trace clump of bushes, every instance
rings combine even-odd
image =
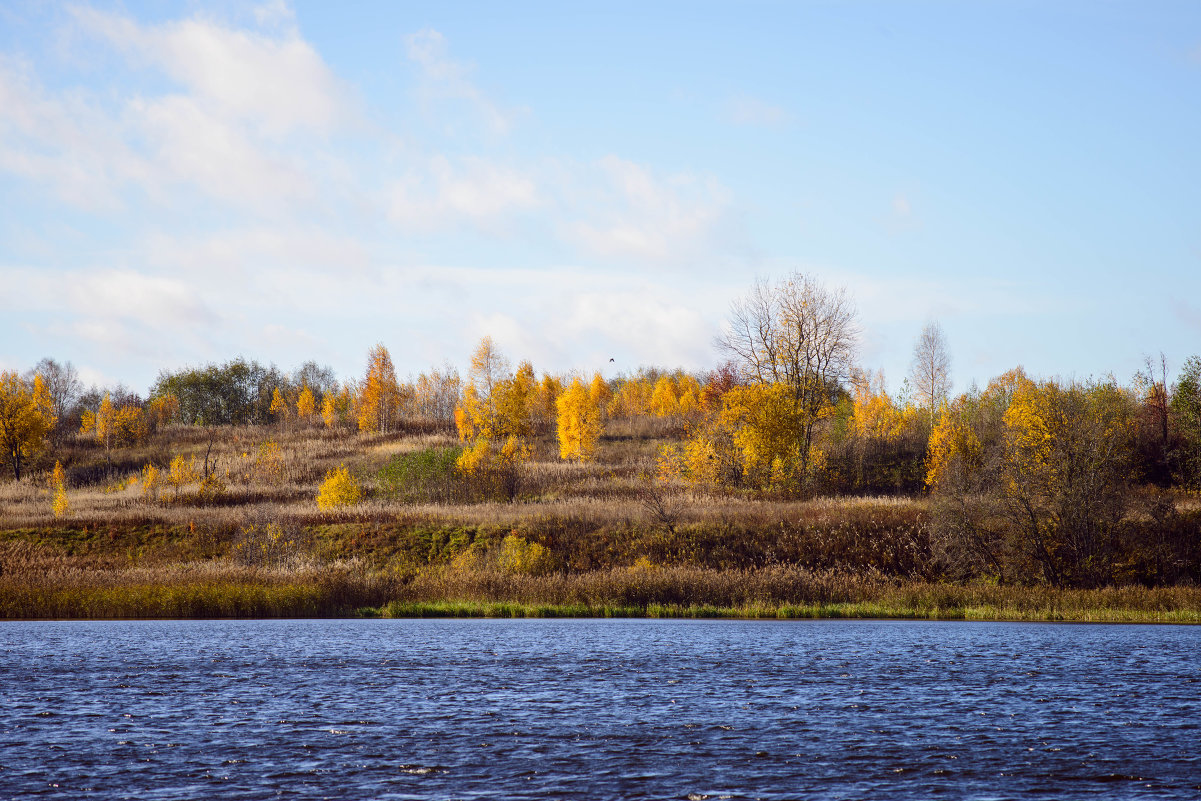
[[[320,488],[317,498],[318,509],[322,511],[330,511],[340,507],[353,505],[359,502],[361,498],[361,489],[347,467],[343,465],[328,472]]]
[[[465,493],[464,481],[456,472],[456,464],[464,449],[458,446],[428,448],[396,454],[377,474],[379,492],[383,497],[407,503],[451,503],[462,499]]]

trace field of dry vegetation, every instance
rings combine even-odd
[[[612,420],[592,462],[563,461],[553,432],[532,439],[532,455],[516,474],[514,486],[498,487],[495,475],[462,476],[453,466],[461,445],[454,433],[433,424],[408,424],[400,433],[366,434],[293,422],[263,426],[165,426],[136,445],[107,451],[92,437],[68,433],[53,447],[53,460],[64,464],[67,508],[56,514],[50,476],[53,462],[31,465],[30,479],[0,484],[0,618],[218,617],[355,615],[613,615],[789,617],[838,616],[1201,622],[1201,591],[1190,587],[1065,590],[982,581],[949,582],[930,534],[928,501],[920,497],[851,497],[805,500],[711,489],[655,476],[661,446],[679,440],[679,426],[659,417]],[[359,502],[322,512],[316,501],[323,478],[339,466],[347,467],[362,493]],[[196,458],[197,481],[146,490],[144,465],[166,466],[179,456]]]

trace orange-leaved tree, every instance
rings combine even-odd
[[[387,432],[395,430],[398,422],[401,403],[401,392],[390,355],[384,345],[378,344],[370,351],[367,369],[360,395],[358,420],[359,430],[365,432]]]

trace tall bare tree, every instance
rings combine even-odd
[[[774,284],[762,279],[757,280],[749,293],[732,304],[727,332],[717,340],[718,347],[730,356],[744,380],[754,383],[773,383],[787,386],[801,420],[799,450],[803,481],[808,472],[809,456],[816,425],[832,402],[832,396],[841,381],[847,378],[855,356],[860,331],[856,309],[844,288],[829,289],[810,276],[795,272]]]
[[[910,373],[920,406],[928,410],[932,420],[940,408],[947,400],[951,386],[950,374],[951,360],[947,348],[946,339],[941,327],[937,321],[931,321],[924,326],[915,344]]]
[[[48,357],[40,360],[26,375],[27,380],[32,382],[35,375],[41,377],[51,398],[54,415],[59,421],[66,421],[72,406],[82,393],[83,389],[76,368],[69,361],[61,363]]]

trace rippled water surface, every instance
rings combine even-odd
[[[1201,629],[1182,627],[875,622],[488,621],[331,621],[0,623],[0,797],[135,798],[880,798],[1201,798]]]

